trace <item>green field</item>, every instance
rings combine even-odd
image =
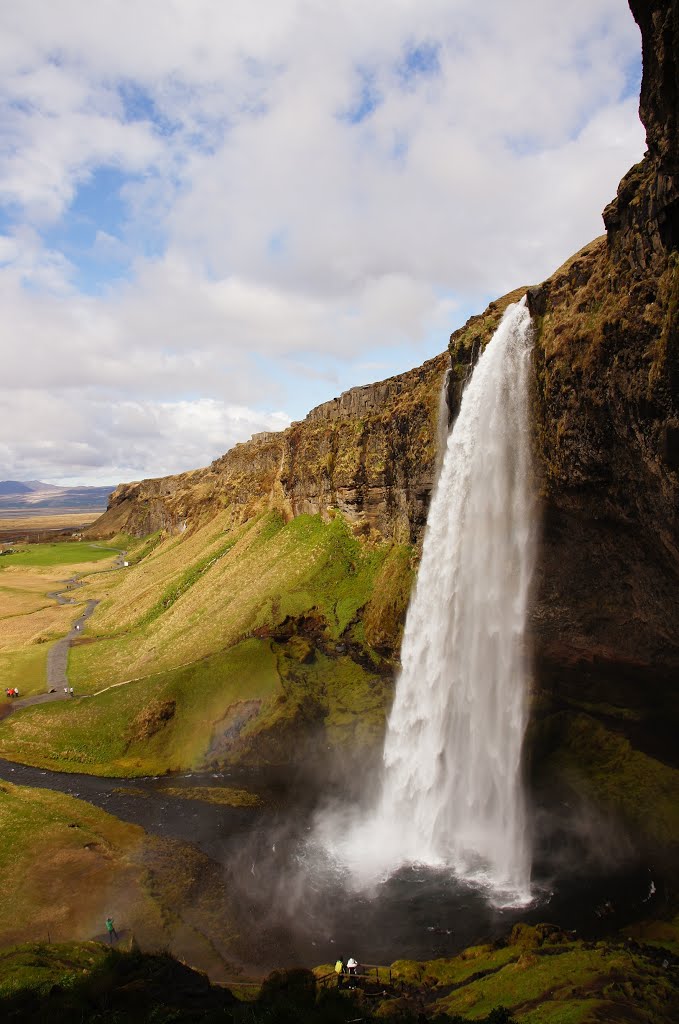
[[[22,697],[44,692],[46,684],[46,664],[49,644],[32,645],[20,651],[0,652],[0,699],[7,688],[17,687]]]
[[[14,553],[1,556],[0,561],[0,569],[14,565],[29,566],[45,566],[72,565],[83,563],[100,561],[111,557],[117,554],[116,550],[102,545],[75,541],[76,542],[47,543],[23,545],[15,549]]]

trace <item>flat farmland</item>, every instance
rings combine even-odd
[[[18,544],[13,546],[12,553],[0,556],[0,585],[2,585],[4,570],[16,566],[51,567],[60,566],[62,572],[67,572],[69,567],[75,572],[86,572],[96,568],[98,563],[106,559],[113,559],[118,552],[104,545],[78,541],[62,541],[36,544]]]
[[[90,525],[103,513],[99,510],[83,511],[48,511],[41,513],[35,510],[24,512],[17,510],[3,510],[0,514],[0,545],[13,541],[18,542],[28,539],[48,537],[52,534],[78,532]]]
[[[42,513],[32,510],[25,512],[18,510],[3,510],[0,514],[0,531],[40,529],[59,529],[76,528],[80,526],[89,525],[103,514],[101,510],[46,511]]]

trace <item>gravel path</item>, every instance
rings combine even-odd
[[[62,692],[64,687],[68,685],[67,668],[68,654],[72,641],[80,635],[80,630],[99,602],[91,599],[87,601],[84,611],[71,627],[69,633],[53,644],[48,653],[47,664],[47,690],[49,691],[53,688],[61,688]],[[61,604],[70,602],[67,600],[59,600],[60,595],[54,595]]]
[[[99,602],[90,598],[78,619],[73,623],[69,632],[51,646],[47,656],[46,693],[23,698],[13,699],[8,707],[4,705],[2,717],[5,717],[12,712],[31,705],[63,699],[68,699],[68,694],[63,691],[68,685],[67,666],[69,650],[74,639],[81,635],[81,630]],[[64,589],[47,593],[47,597],[54,600],[60,605],[73,605],[77,603],[72,594],[75,589],[84,584],[75,577],[63,581]],[[109,572],[117,570],[124,566],[126,551],[119,550],[114,565],[98,572]]]

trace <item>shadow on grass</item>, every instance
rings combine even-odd
[[[319,988],[313,974],[304,968],[273,972],[263,983],[258,999],[242,1003],[227,989],[211,985],[206,976],[195,971],[166,954],[145,954],[138,951],[122,952],[97,942],[48,946],[30,944],[0,953],[0,1019],[8,1024],[173,1024],[177,1022],[232,1022],[236,1024],[348,1024],[352,1022],[390,1021],[394,1024],[416,1024],[427,1019],[434,1024],[465,1024],[465,1017],[439,1015],[427,1018],[417,992],[394,994],[356,990],[349,995],[334,988]],[[507,1011],[499,1008],[478,1024],[513,1024]]]

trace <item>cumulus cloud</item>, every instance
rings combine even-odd
[[[7,411],[14,424],[13,463],[19,475],[28,478],[34,471],[38,478],[51,477],[72,482],[86,478],[94,483],[114,484],[122,480],[140,479],[146,475],[150,450],[153,454],[154,475],[163,475],[199,467],[218,457],[227,449],[261,431],[276,431],[286,427],[291,419],[283,412],[257,413],[248,408],[207,398],[172,402],[147,400],[112,400],[103,404],[96,393],[89,391],[73,401],[65,394],[48,395],[31,390],[20,390],[7,396]],[[0,441],[0,458],[4,448]]]
[[[3,304],[0,446],[2,476],[98,479],[157,474],[204,464],[247,433],[296,418],[341,386],[404,369],[443,349],[450,331],[492,296],[541,278],[602,230],[600,212],[628,167],[644,150],[637,112],[639,33],[621,0],[578,0],[559,6],[524,0],[508,5],[496,0],[380,0],[335,4],[294,0],[142,0],[92,4],[84,0],[25,0],[0,11],[0,200],[5,204],[0,241],[0,300]]]

